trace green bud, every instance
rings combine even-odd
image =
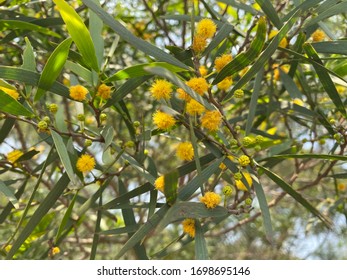
[[[236,132],[238,132],[242,129],[241,128],[238,124],[237,126],[234,127],[236,128],[234,128]]]
[[[134,127],[136,128],[140,126],[141,125],[139,121],[134,121],[133,124]]]
[[[335,133],[337,134],[333,134],[335,135],[333,136],[336,141],[339,142],[340,142],[341,138],[341,134],[339,133]]]
[[[133,148],[135,145],[136,144],[132,141],[128,141],[125,143],[125,147],[129,148]]]
[[[234,174],[234,179],[239,181],[240,180],[242,179],[243,175],[239,172],[238,172]]]
[[[261,135],[257,135],[255,138],[256,143],[260,143],[259,144],[263,142],[264,141],[264,137]]]
[[[93,142],[91,141],[93,140],[87,139],[86,139],[84,143],[84,146],[87,147],[91,146]]]
[[[326,140],[324,139],[320,139],[319,142],[320,145],[324,145],[326,142]]]
[[[256,145],[254,148],[256,152],[262,151],[260,150],[262,149],[260,145]]]
[[[38,129],[42,131],[47,129],[48,127],[48,125],[46,121],[42,120],[38,123],[37,127],[38,125]]]
[[[250,198],[246,198],[245,200],[245,204],[249,206],[253,205],[252,204],[252,199]]]
[[[244,97],[244,91],[241,89],[237,89],[234,93],[234,97],[240,99]]]
[[[336,121],[334,118],[330,118],[329,121],[330,124],[333,125],[337,122]]]
[[[250,137],[244,137],[242,140],[242,144],[246,147],[252,144],[253,143],[253,139]]]
[[[237,140],[235,139],[231,139],[230,142],[231,145],[233,146],[238,144]]]
[[[85,115],[83,114],[78,114],[77,117],[78,120],[82,122],[86,121],[85,120]]]
[[[107,115],[105,113],[101,113],[100,116],[100,121],[102,122],[107,120]]]
[[[58,109],[58,108],[57,104],[53,103],[49,105],[48,106],[48,110],[53,114],[57,113]]]
[[[148,155],[149,152],[146,148],[144,151],[144,155]]]
[[[50,118],[47,116],[46,116],[41,120],[45,121],[49,126],[50,122]]]
[[[305,138],[303,139],[302,140],[303,145],[304,144],[307,143],[308,140]]]
[[[231,196],[233,192],[233,190],[231,186],[227,185],[228,186],[224,186],[222,190],[222,191],[225,196]]]

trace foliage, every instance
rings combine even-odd
[[[0,252],[3,259],[170,259],[343,258],[347,255],[336,248],[345,241],[347,212],[346,203],[347,92],[346,35],[346,1],[319,0],[267,1],[215,0],[105,1],[91,0],[71,1],[56,0],[52,1],[2,1],[0,17],[1,62],[0,69],[0,111],[1,115],[0,144]],[[324,240],[330,236],[332,241],[316,251],[301,247],[294,251],[300,239],[311,243],[317,238]],[[181,221],[189,221],[184,232]]]

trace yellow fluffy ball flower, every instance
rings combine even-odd
[[[205,204],[206,207],[209,208],[214,208],[219,204],[221,200],[221,196],[213,192],[206,192],[204,196],[200,198],[200,201]]]
[[[172,92],[172,85],[171,83],[167,81],[162,79],[157,79],[152,85],[150,89],[150,91],[152,95],[156,100],[165,99],[167,100],[170,99]]]
[[[7,94],[13,98],[17,100],[19,99],[19,93],[15,90],[0,86],[0,90],[4,91]]]
[[[188,218],[182,221],[184,222],[182,222],[183,228],[183,232],[188,234],[190,237],[194,238],[195,236],[195,220],[193,219]]]
[[[324,40],[325,38],[325,33],[321,30],[317,29],[319,30],[317,30],[311,35],[313,42],[319,42]]]
[[[78,159],[76,165],[77,169],[82,172],[87,173],[94,169],[96,163],[94,158],[90,155],[86,154],[82,154]]]
[[[232,78],[230,76],[225,78],[222,81],[217,84],[218,89],[226,91],[227,90],[230,88],[233,82]]]
[[[60,253],[60,248],[58,247],[53,247],[51,251],[52,256],[53,256]]]
[[[179,88],[177,89],[178,97],[179,98],[188,102],[193,98],[181,88]]]
[[[195,53],[200,53],[204,51],[207,45],[207,43],[206,38],[201,37],[196,35],[193,39],[192,47],[191,47]]]
[[[248,190],[245,184],[240,180],[237,180],[235,181],[237,189],[244,191],[248,191]],[[248,184],[249,187],[251,187],[253,183],[252,177],[251,176],[248,172],[244,172],[243,175],[243,176],[246,180]]]
[[[168,130],[174,126],[176,122],[174,118],[170,115],[166,113],[160,111],[156,111],[153,115],[153,121],[156,126],[160,129],[164,130]]]
[[[213,37],[216,32],[217,28],[216,24],[210,19],[203,19],[199,21],[196,28],[196,34],[206,39],[211,38]]]
[[[346,191],[346,185],[344,183],[340,183],[337,185],[337,189],[341,192],[342,192]]]
[[[249,157],[245,155],[241,155],[238,160],[239,164],[243,167],[244,167],[250,164],[250,159]]]
[[[195,77],[186,82],[187,85],[200,95],[202,96],[205,92],[206,93],[209,87],[209,85],[205,78],[201,77]]]
[[[226,65],[232,61],[232,55],[230,54],[223,54],[223,55],[216,58],[214,64],[214,66],[217,72],[220,72]]]
[[[11,151],[11,152],[6,155],[8,156],[6,156],[8,161],[12,163],[15,163],[23,154],[23,152],[19,150],[15,150]]]
[[[285,37],[280,41],[279,46],[283,48],[286,48],[288,44],[288,41],[286,37]],[[269,37],[268,35],[269,40],[276,36],[276,35],[280,32],[276,30],[272,30],[269,35]]]
[[[195,100],[193,99],[191,99],[186,105],[186,111],[188,114],[193,116],[203,114],[201,113],[205,112],[205,107],[201,104]]]
[[[154,185],[156,189],[164,193],[164,177],[163,175],[159,177],[155,180],[155,181]]]
[[[111,87],[110,87],[105,84],[101,84],[98,88],[97,92],[97,96],[101,97],[101,98],[106,100],[110,98],[111,96]]]
[[[176,151],[176,154],[179,159],[184,160],[190,161],[191,160],[194,158],[194,150],[192,144],[189,142],[183,142],[179,144]]]
[[[205,67],[207,66],[201,65],[199,68],[200,75],[203,77],[207,75],[208,73],[208,69]]]
[[[88,94],[88,90],[83,86],[79,85],[74,85],[76,86],[71,86],[69,90],[71,98],[77,101],[82,101],[86,99],[86,95]]]
[[[219,111],[207,111],[201,118],[201,126],[205,128],[210,131],[217,131],[221,123],[222,119],[222,117]]]

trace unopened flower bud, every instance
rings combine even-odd
[[[78,114],[77,117],[78,120],[82,122],[86,121],[85,120],[85,115],[83,114]]]
[[[222,190],[222,191],[225,196],[231,196],[233,192],[233,190],[231,186],[227,185],[228,186],[224,186]]]
[[[91,141],[93,140],[87,139],[86,139],[84,143],[84,146],[87,147],[91,146],[93,142]]]
[[[244,97],[244,91],[241,89],[237,89],[234,93],[234,97],[240,99]]]

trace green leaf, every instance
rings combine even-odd
[[[72,199],[69,206],[64,215],[59,227],[57,234],[56,233],[55,243],[57,243],[59,239],[62,234],[62,233],[65,228],[67,223],[71,216],[74,205],[76,201],[76,199],[78,195],[78,191],[77,190],[75,194]]]
[[[199,221],[196,220],[195,223],[195,259],[200,260],[208,260],[209,258],[208,254],[207,245],[204,236],[204,232],[201,226]]]
[[[70,158],[67,151],[66,146],[62,138],[58,133],[53,130],[50,130],[56,149],[63,165],[72,183],[75,185],[77,184],[76,179],[75,173],[71,163]]]
[[[177,198],[178,179],[179,175],[177,170],[176,170],[164,175],[164,192],[166,199],[166,200],[169,205],[173,205],[175,202]]]
[[[39,80],[41,75],[38,73],[21,68],[5,66],[0,66],[0,76],[4,79],[18,81],[22,82],[28,85],[37,86]],[[67,98],[71,98],[69,96],[69,89],[65,86],[60,83],[55,81],[49,91]]]
[[[315,6],[325,0],[306,0],[304,1],[285,16],[284,16],[283,20],[284,22],[291,18],[296,12],[300,10],[301,11],[306,11],[313,8]]]
[[[225,78],[232,75],[250,65],[258,56],[262,50],[265,42],[266,36],[266,23],[265,18],[261,17],[257,25],[257,31],[255,36],[248,50],[239,54],[219,72],[214,80],[211,84],[216,84],[220,82]]]
[[[321,220],[328,228],[331,228],[332,224],[332,223],[329,218],[326,217],[322,214],[314,207],[299,193],[295,191],[292,187],[276,174],[271,171],[263,166],[259,166],[260,170],[261,170],[275,183],[280,187],[288,194],[309,211],[315,216]]]
[[[277,29],[279,29],[284,25],[278,16],[278,13],[273,6],[270,0],[257,0],[256,1],[259,5],[263,11],[269,19],[274,25]]]
[[[203,203],[185,201],[185,202],[180,201],[175,203],[168,211],[164,218],[158,227],[158,231],[163,230],[168,224],[188,218],[197,219],[206,218],[221,217],[229,214],[226,208],[219,206],[212,209],[208,209]]]
[[[190,198],[199,187],[200,186],[205,182],[219,169],[219,165],[220,165],[224,158],[225,157],[221,157],[204,169],[199,175],[195,177],[189,182],[184,186],[180,190],[178,194],[180,200],[186,200]]]
[[[97,234],[102,235],[117,235],[127,233],[132,233],[138,230],[140,225],[136,224],[132,226],[127,226],[114,229],[107,230],[103,231],[101,231]]]
[[[172,72],[176,73],[177,72],[187,71],[188,70],[163,62],[155,62],[151,63],[146,63],[128,67],[121,70],[117,72],[106,80],[105,82],[109,82],[126,79],[131,78],[139,77],[143,76],[148,75],[148,72],[144,69],[147,67],[161,67],[167,69]]]
[[[13,189],[5,184],[4,182],[0,180],[0,192],[4,194],[6,197],[12,204],[17,210],[19,206],[19,203],[16,197]]]
[[[35,31],[46,35],[53,36],[58,38],[62,37],[59,34],[41,26],[28,22],[17,20],[0,20],[0,31],[7,30],[17,30],[15,29],[26,30]]]
[[[114,19],[115,18],[107,13],[107,12],[97,5],[91,0],[82,0],[82,2],[99,16],[103,21],[107,25],[119,35],[122,39],[130,44],[134,47],[142,51],[146,54],[154,57],[160,61],[167,62],[176,66],[181,67],[185,69],[190,69],[186,65],[181,62],[157,47],[135,36],[125,27],[118,21]]]
[[[258,97],[260,92],[261,86],[262,81],[264,73],[264,68],[262,68],[258,73],[256,77],[254,85],[250,103],[249,108],[249,112],[247,118],[245,132],[247,136],[250,133],[256,112],[258,101]]]
[[[271,157],[272,158],[291,158],[310,159],[314,159],[312,158],[318,159],[343,161],[347,161],[347,156],[339,155],[320,154],[284,154],[280,155],[276,155]]]
[[[227,94],[223,101],[224,103],[228,101],[233,95],[235,90],[242,88],[245,84],[251,80],[254,75],[258,73],[260,69],[264,67],[268,60],[273,54],[277,49],[280,42],[286,35],[292,26],[297,22],[296,18],[298,13],[298,10],[283,26],[279,32],[271,41],[267,47],[262,53],[253,65],[241,78],[234,86],[231,92]]]
[[[258,15],[259,13],[260,12],[256,10],[250,5],[248,5],[244,3],[232,0],[218,0],[218,2],[221,2],[229,5],[234,8],[237,8],[243,10],[248,13],[252,14],[253,15]]]
[[[93,82],[92,72],[79,64],[71,62],[72,61],[67,60],[64,67],[69,70],[76,74],[79,77],[83,79],[90,84],[94,83]]]
[[[161,67],[149,67],[145,70],[149,72],[149,73],[157,75],[165,78],[170,81],[174,84],[181,88],[193,98],[201,104],[205,106],[206,109],[211,110],[215,110],[215,108],[206,100],[203,97],[196,93],[179,78],[178,76],[166,69]]]
[[[347,40],[342,40],[338,41],[332,41],[320,42],[312,43],[313,48],[319,53],[334,54],[340,54],[347,55]]]
[[[14,115],[19,116],[33,117],[31,116],[35,115],[20,103],[2,90],[0,88],[0,111]]]
[[[103,137],[105,141],[104,144],[104,151],[111,145],[114,137],[115,132],[113,127],[110,125],[106,125],[101,132],[101,134]]]
[[[23,61],[22,68],[25,69],[33,71],[37,70],[36,69],[36,63],[34,51],[32,46],[28,38],[26,36],[25,38],[26,46],[23,52]]]
[[[0,130],[0,145],[5,140],[11,131],[15,123],[15,119],[13,119],[7,118],[2,124],[2,126]]]
[[[63,68],[67,58],[72,40],[71,38],[67,38],[61,43],[60,43],[49,57],[40,77],[38,84],[38,90],[35,96],[35,101],[39,100],[42,97],[46,90],[49,90],[53,84],[60,74]]]
[[[36,211],[33,214],[28,222],[22,230],[12,246],[5,259],[11,259],[20,247],[30,235],[35,228],[40,222],[51,208],[53,207],[55,203],[66,188],[70,182],[69,178],[65,172],[54,187],[44,199],[40,204]]]
[[[99,68],[95,50],[93,42],[90,34],[82,19],[71,6],[62,0],[53,0],[57,6],[61,16],[65,23],[69,33],[72,39],[75,43],[83,58],[85,63],[90,67],[97,72],[99,72]],[[97,4],[92,3],[97,7]]]
[[[332,80],[328,73],[324,68],[318,67],[317,68],[315,64],[313,64],[313,68],[314,67],[321,82],[325,90],[335,105],[338,110],[345,116],[346,116],[346,110],[344,105],[340,97],[339,93],[338,93]],[[322,65],[324,65],[323,64],[318,55],[310,43],[305,43],[303,47],[308,56],[313,60],[318,63]]]
[[[271,244],[273,241],[273,230],[272,226],[271,217],[265,194],[262,186],[258,180],[259,179],[253,179],[253,184],[256,194],[259,204],[261,211],[264,224],[265,233],[268,240]]]
[[[280,77],[283,84],[292,99],[298,98],[300,99],[302,98],[302,94],[299,89],[298,87],[290,76],[279,68],[280,73]]]
[[[94,46],[97,59],[98,63],[98,66],[101,67],[103,61],[104,55],[104,39],[102,35],[103,27],[103,23],[101,19],[92,11],[89,11],[90,14],[89,19],[89,27],[90,33]],[[93,0],[96,5],[100,6],[100,1],[98,0]]]
[[[347,2],[344,1],[340,3],[339,4],[330,6],[329,8],[323,11],[311,20],[307,21],[303,28],[306,28],[315,24],[316,24],[325,19],[333,16],[336,15],[343,13],[347,10]]]

